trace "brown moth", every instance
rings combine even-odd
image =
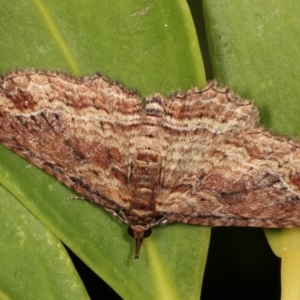
[[[0,79],[0,140],[4,145],[55,177],[87,199],[101,206],[129,226],[129,230],[136,241],[135,258],[138,258],[143,238],[149,236],[151,227],[172,222],[179,222],[207,226],[300,227],[300,145],[298,141],[274,135],[258,126],[258,113],[251,101],[241,99],[228,89],[218,87],[216,82],[209,82],[202,90],[195,88],[183,93],[176,93],[167,100],[158,93],[148,97],[144,107],[140,96],[98,75],[89,78],[77,79],[55,72],[26,70],[9,74]]]

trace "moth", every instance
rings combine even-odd
[[[135,258],[138,258],[143,238],[150,236],[152,226],[174,222],[208,226],[300,227],[300,143],[296,140],[274,135],[258,126],[258,112],[251,101],[242,99],[227,88],[218,87],[215,81],[208,82],[203,89],[194,88],[184,93],[175,93],[166,100],[160,93],[149,96],[144,106],[140,96],[99,75],[78,79],[53,71],[24,70],[5,75],[0,80],[0,141],[7,147],[56,178],[85,198],[99,205],[129,226],[129,232],[136,240]]]

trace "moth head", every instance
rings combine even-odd
[[[139,257],[140,249],[142,244],[143,238],[146,238],[150,236],[151,234],[151,228],[139,225],[135,225],[128,227],[128,232],[130,236],[135,238],[136,243],[135,252],[135,259],[138,259]]]

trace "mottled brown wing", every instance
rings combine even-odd
[[[211,154],[219,149],[221,144],[229,138],[233,137],[241,132],[255,127],[258,121],[258,114],[251,101],[243,101],[225,88],[218,88],[215,82],[210,82],[201,90],[197,89],[193,89],[184,94],[175,94],[171,99],[166,101],[165,108],[165,114],[163,122],[163,132],[162,136],[164,140],[163,145],[162,158],[163,162],[161,180],[161,184],[165,190],[171,189],[186,178],[197,171],[202,164],[209,164],[212,158]]]
[[[141,104],[140,98],[116,85],[99,76],[79,80],[54,72],[30,71],[26,70],[7,75],[0,80],[0,141],[6,146],[55,177],[85,197],[103,206],[107,209],[125,209],[128,205],[127,199],[131,197],[131,191],[126,188],[127,175],[131,164],[130,151],[133,136],[139,123]]]
[[[217,88],[213,82],[197,94],[193,91],[181,97],[177,95],[172,98],[166,108],[166,118],[165,123],[166,139],[165,172],[162,186],[166,187],[158,197],[156,208],[158,214],[163,216],[166,222],[174,221],[193,224],[213,226],[247,226],[270,227],[293,227],[300,226],[300,145],[297,141],[293,141],[283,137],[276,137],[261,128],[256,128],[257,119],[257,113],[251,102],[240,99],[227,90]],[[170,144],[171,151],[166,145]]]

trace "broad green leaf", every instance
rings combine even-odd
[[[278,133],[293,136],[299,135],[300,125],[299,119],[300,111],[299,74],[300,66],[299,54],[300,42],[298,37],[300,30],[300,22],[299,18],[300,10],[299,3],[295,0],[283,2],[279,0],[263,1],[246,1],[232,0],[228,1],[204,0],[203,2],[207,32],[215,77],[220,82],[227,85],[240,95],[246,98],[253,99],[261,114],[261,122],[265,127]],[[295,250],[299,244],[299,230],[270,230],[265,230],[268,240],[275,254],[282,258],[282,299],[298,299],[300,294],[298,289],[300,280],[299,265],[299,256]]]
[[[253,100],[260,110],[262,124],[268,128],[282,134],[297,135],[300,129],[299,115],[300,111],[300,98],[298,77],[300,62],[298,58],[300,21],[298,17],[300,12],[300,8],[297,1],[283,2],[279,0],[272,0],[267,3],[259,1],[221,1],[214,0],[210,1],[204,0],[203,3],[205,14],[207,33],[215,78],[221,83],[227,85],[240,95]]]
[[[38,220],[19,202],[7,191],[0,186],[0,249],[0,299],[7,299],[89,299],[83,285],[66,251],[57,238]]]
[[[205,82],[203,68],[198,43],[189,10],[185,1],[138,0],[94,1],[53,0],[49,1],[34,0],[20,1],[13,0],[2,3],[0,10],[1,29],[0,68],[1,74],[17,69],[31,68],[44,69],[54,69],[77,75],[87,75],[99,72],[111,79],[120,81],[128,88],[138,90],[143,97],[155,92],[167,94],[175,90],[186,90],[192,86],[202,86]],[[39,220],[124,298],[129,299],[199,299],[200,290],[209,238],[209,229],[192,226],[175,224],[154,229],[152,236],[143,243],[140,260],[133,261],[134,242],[127,234],[127,227],[92,203],[67,199],[75,194],[49,176],[7,150],[1,146],[0,153],[0,182],[8,190]],[[11,272],[9,264],[5,269],[0,265],[2,272]],[[57,269],[62,270],[67,268],[62,262]]]

